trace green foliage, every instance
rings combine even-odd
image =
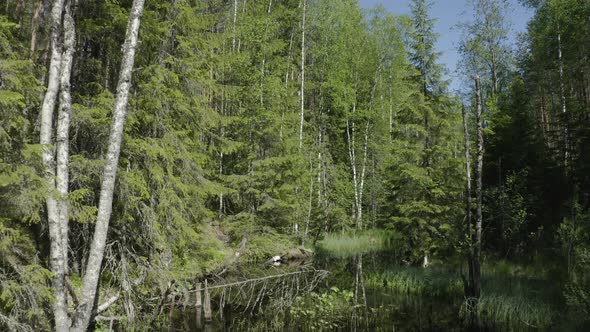
[[[588,227],[588,221],[590,221],[590,214],[582,209],[578,203],[574,203],[571,216],[564,218],[557,231],[556,238],[560,246],[562,256],[567,262],[568,281],[564,288],[563,294],[571,314],[578,320],[588,321],[588,313],[590,313],[590,306],[588,300],[589,295],[587,290],[590,283],[590,233]]]
[[[526,227],[529,222],[530,215],[528,203],[531,201],[526,199],[526,189],[524,181],[528,175],[525,169],[519,173],[507,176],[506,181],[502,186],[490,188],[486,193],[486,200],[485,211],[489,225],[488,229],[496,234],[500,234],[500,238],[495,240],[491,239],[488,243],[494,243],[498,240],[498,246],[508,253],[512,251],[516,254],[523,252],[525,241],[529,240]]]
[[[243,259],[247,261],[260,262],[274,256],[283,254],[289,249],[294,247],[293,242],[289,238],[273,229],[272,227],[266,226],[263,220],[259,219],[254,214],[243,213],[235,216],[228,217],[225,223],[226,227],[227,233],[236,245],[244,238],[247,240],[245,251],[242,254]]]
[[[464,173],[459,104],[448,91],[436,46],[435,20],[429,14],[429,0],[414,0],[410,17],[394,16],[381,7],[365,12],[352,0],[307,1],[305,32],[302,25],[303,7],[300,0],[268,1],[177,1],[149,3],[143,14],[113,206],[100,291],[112,295],[145,272],[144,282],[123,295],[126,304],[113,304],[108,314],[140,319],[153,315],[149,306],[141,307],[143,299],[161,295],[174,279],[180,289],[234,259],[237,245],[247,238],[243,261],[262,261],[302,243],[316,242],[319,248],[343,256],[395,248],[407,261],[416,262],[425,255],[441,256],[456,250],[462,232]],[[582,0],[554,0],[536,4],[537,11],[529,30],[527,51],[520,55],[520,75],[510,75],[511,58],[499,62],[501,87],[495,96],[486,99],[486,187],[486,240],[494,252],[526,253],[531,244],[548,247],[546,240],[557,235],[572,263],[573,278],[566,296],[572,307],[581,307],[586,281],[586,230],[568,218],[557,231],[564,194],[546,194],[569,179],[587,192],[589,163],[582,151],[590,140],[586,122],[588,30],[584,29],[589,8]],[[48,245],[44,200],[55,192],[47,189],[38,142],[39,103],[43,94],[49,45],[47,16],[34,20],[36,2],[8,1],[0,7],[0,194],[0,328],[46,330],[49,324]],[[75,9],[77,39],[72,84],[73,107],[70,134],[69,186],[70,278],[78,288],[96,218],[102,173],[130,1],[81,1]],[[340,328],[350,310],[350,293],[336,289],[317,296],[302,297],[293,312],[303,319],[313,319],[317,329]],[[456,276],[411,269],[381,276],[393,287],[406,294],[457,295],[462,289]],[[486,45],[483,33],[466,40],[465,49],[469,54],[467,70],[478,71],[491,61],[492,47],[503,50],[504,27],[500,25],[481,32],[491,33],[494,44]],[[562,37],[568,115],[560,115],[556,45],[557,26]],[[477,22],[490,13],[497,24],[502,18],[501,7],[492,6],[477,13]],[[570,161],[562,161],[566,146],[561,128],[570,124]],[[299,142],[300,106],[303,110],[303,141]],[[37,33],[37,51],[30,52],[32,33]],[[499,307],[499,296],[490,298],[488,307]],[[301,90],[304,65],[305,89]],[[521,305],[506,299],[512,307]]]
[[[305,322],[305,328],[313,331],[320,330],[330,330],[343,328],[348,321],[353,310],[353,292],[346,290],[341,290],[333,286],[330,290],[320,293],[310,293],[304,296],[298,297],[292,307],[290,308],[290,312],[295,322]]]
[[[414,71],[420,74],[401,96],[401,107],[397,108],[391,120],[395,124],[390,133],[388,157],[385,161],[383,181],[389,205],[385,210],[386,220],[384,224],[402,234],[405,240],[404,251],[411,260],[417,260],[426,253],[442,251],[449,248],[449,242],[444,240],[456,236],[454,229],[461,213],[459,199],[463,189],[462,179],[463,175],[461,158],[456,158],[461,140],[460,131],[460,120],[457,103],[446,95],[446,84],[441,77],[443,69],[436,61],[438,54],[433,50],[437,36],[433,30],[434,21],[429,15],[427,1],[415,1],[413,5],[412,18],[412,27],[408,33],[411,37],[410,48],[410,59],[414,67],[406,70],[405,77],[412,77]]]
[[[5,329],[19,331],[19,330],[28,331],[34,329],[49,329],[49,321],[46,315],[45,309],[53,299],[52,292],[49,286],[51,275],[50,271],[40,265],[37,259],[30,261],[30,257],[36,257],[35,246],[26,232],[16,225],[5,219],[0,219],[0,327]]]
[[[26,55],[26,49],[18,38],[19,26],[4,15],[0,15],[0,212],[0,329],[19,331],[44,330],[49,328],[49,321],[46,310],[52,300],[51,290],[48,286],[51,274],[45,267],[43,257],[39,257],[37,237],[34,230],[42,221],[44,198],[49,194],[38,172],[40,164],[40,148],[30,137],[37,115],[31,110],[38,106],[38,97],[42,89],[37,79],[34,64]]]

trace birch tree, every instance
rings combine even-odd
[[[52,283],[54,291],[53,311],[56,330],[61,331],[67,329],[69,320],[67,312],[67,299],[65,291],[65,259],[64,255],[65,249],[63,242],[63,233],[59,215],[59,209],[55,191],[55,158],[53,144],[53,117],[59,90],[62,55],[61,33],[62,25],[62,14],[64,6],[64,0],[54,0],[51,12],[51,58],[50,62],[47,89],[42,103],[41,114],[40,142],[43,147],[42,154],[48,193],[46,199],[46,203],[50,245],[50,267],[53,274],[53,279]]]
[[[64,12],[63,26],[64,32],[64,48],[62,59],[60,77],[60,98],[57,124],[56,145],[56,156],[57,160],[56,173],[56,188],[59,194],[58,206],[59,214],[59,222],[61,231],[64,266],[64,272],[67,277],[68,271],[68,252],[69,248],[68,243],[68,223],[69,219],[67,195],[68,195],[69,169],[69,134],[70,124],[71,102],[70,80],[74,53],[75,49],[75,23],[72,15],[71,2],[74,0],[67,0]]]
[[[495,97],[505,86],[501,86],[501,81],[506,79],[511,67],[512,57],[510,48],[508,44],[508,35],[510,30],[507,21],[506,14],[508,7],[506,0],[471,0],[470,4],[472,8],[474,21],[460,24],[464,34],[463,39],[460,43],[459,50],[463,55],[461,69],[468,75],[480,75],[484,88],[483,93],[489,92],[491,97]]]
[[[141,16],[143,11],[145,0],[134,0],[130,12],[125,41],[123,47],[123,55],[116,92],[116,96],[107,153],[104,167],[97,218],[85,274],[83,280],[83,287],[79,306],[73,324],[73,331],[85,332],[91,319],[96,296],[97,288],[106,242],[110,219],[112,211],[113,194],[115,183],[123,133],[127,111],[127,106],[137,43]]]
[[[482,191],[483,183],[483,164],[484,146],[483,123],[483,112],[481,88],[481,84],[479,76],[475,76],[474,79],[475,84],[476,106],[477,136],[477,154],[476,177],[476,204],[477,202],[476,212],[475,231],[473,241],[473,260],[472,265],[473,273],[472,288],[474,297],[479,298],[481,294],[481,243],[483,215],[482,213],[483,197]]]
[[[303,0],[302,9],[302,21],[301,25],[302,29],[301,36],[301,68],[300,66],[301,74],[301,78],[300,99],[300,115],[299,138],[299,150],[301,151],[303,144],[303,137],[304,117],[305,95],[304,97],[305,81],[305,42],[306,8],[307,0]]]
[[[472,213],[472,204],[471,169],[471,161],[470,144],[468,122],[468,112],[463,104],[462,111],[464,138],[464,152],[466,177],[465,208],[465,221],[468,237],[471,242],[473,236]],[[468,250],[468,260],[469,270],[468,291],[470,293],[465,295],[471,295],[474,279],[473,268],[472,244],[470,243]]]

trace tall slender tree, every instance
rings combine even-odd
[[[474,233],[474,237],[472,238],[473,254],[473,262],[470,264],[473,270],[472,289],[474,297],[479,298],[481,294],[481,259],[482,237],[482,233],[483,215],[482,211],[483,207],[483,168],[484,146],[483,119],[483,112],[482,99],[481,84],[479,76],[474,76],[475,88],[476,117],[477,125],[477,154],[476,177],[476,216]]]
[[[62,42],[61,38],[62,28],[62,14],[64,6],[64,0],[54,0],[51,14],[51,58],[50,62],[47,89],[43,101],[41,112],[40,142],[43,146],[43,161],[48,187],[48,193],[46,198],[47,214],[50,242],[50,255],[51,269],[53,273],[53,284],[55,300],[53,304],[53,311],[56,330],[64,330],[69,327],[69,320],[67,312],[67,297],[65,291],[65,248],[63,244],[63,230],[60,221],[58,204],[55,195],[56,184],[55,179],[55,158],[53,144],[53,119],[56,103],[58,98],[62,57]]]
[[[73,331],[86,331],[90,322],[95,302],[98,283],[101,269],[112,210],[113,197],[124,127],[127,114],[127,106],[131,81],[131,77],[134,63],[139,31],[140,21],[143,12],[145,0],[134,0],[130,12],[123,50],[123,57],[120,70],[108,148],[101,186],[98,214],[88,260],[83,281],[83,288],[77,312],[73,322]],[[60,322],[58,326],[63,326],[64,322]]]

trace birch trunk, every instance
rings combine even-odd
[[[466,213],[466,224],[470,242],[473,238],[473,233],[471,211],[472,200],[471,199],[471,160],[469,142],[469,136],[467,116],[467,111],[464,105],[462,110],[463,120],[464,139],[466,178],[466,205],[465,209]],[[470,251],[468,255],[469,275],[469,282],[467,285],[466,295],[472,296],[474,280],[473,267],[473,255],[471,249],[472,242],[470,245]]]
[[[367,121],[364,140],[363,153],[363,161],[361,167],[360,183],[358,187],[359,193],[358,192],[357,213],[356,215],[357,219],[357,229],[360,230],[362,229],[362,205],[363,201],[364,181],[366,172],[368,144],[369,130],[370,123],[371,122]]]
[[[305,34],[306,12],[306,0],[303,0],[302,23],[301,48],[301,78],[300,101],[300,117],[299,140],[299,150],[301,151],[303,144],[303,137],[304,115],[304,98],[305,76]]]
[[[237,16],[238,0],[234,0],[234,4],[233,21],[233,26],[232,47],[232,51],[236,50],[235,49],[236,43],[236,28]]]
[[[306,217],[305,224],[304,234],[302,240],[302,246],[304,246],[307,240],[307,238],[309,230],[309,225],[311,218],[313,203],[314,178],[313,169],[313,164],[312,155],[310,151],[309,155],[310,173],[310,186],[308,200],[309,201],[308,206],[308,212]]]
[[[71,105],[70,82],[74,50],[75,50],[75,25],[71,10],[71,0],[66,3],[63,23],[64,35],[64,50],[62,55],[60,83],[60,102],[58,116],[56,142],[56,154],[57,158],[56,177],[56,186],[59,196],[58,203],[59,222],[61,233],[62,247],[64,266],[64,274],[68,275],[68,235],[69,229],[68,222],[69,218],[67,197],[68,193],[69,171],[69,134]]]
[[[123,55],[117,88],[108,148],[101,187],[97,219],[86,270],[83,280],[82,294],[72,330],[81,332],[86,331],[91,319],[93,306],[94,306],[109,224],[112,208],[113,194],[127,109],[128,98],[131,82],[132,69],[134,64],[134,58],[137,45],[140,20],[143,11],[145,0],[134,0],[130,12],[123,51]]]
[[[59,221],[59,212],[55,196],[55,162],[53,144],[53,115],[59,90],[59,75],[61,64],[61,42],[60,38],[62,15],[64,0],[56,0],[53,4],[51,14],[51,56],[47,86],[47,90],[44,96],[41,112],[40,143],[43,147],[42,157],[48,188],[46,200],[50,248],[50,267],[53,274],[52,283],[54,299],[52,307],[55,323],[55,329],[60,331],[68,328],[67,301],[65,288],[63,247],[62,242],[62,234]]]
[[[349,158],[353,175],[354,202],[352,211],[352,217],[355,221],[357,229],[362,229],[362,200],[364,183],[364,179],[366,171],[368,140],[369,121],[367,122],[363,151],[363,160],[361,166],[360,175],[358,170],[355,145],[355,123],[353,119],[351,126],[347,120],[346,126]],[[356,113],[356,102],[353,106],[353,114]]]
[[[389,95],[389,139],[390,144],[393,140],[393,105],[392,90],[390,86]]]
[[[349,158],[350,159],[353,176],[354,201],[352,212],[352,216],[355,221],[357,221],[356,216],[358,209],[357,209],[359,197],[358,199],[358,183],[357,178],[356,155],[354,147],[355,145],[355,124],[352,120],[352,126],[349,126],[349,121],[347,121],[347,134]],[[353,105],[353,113],[355,109],[355,105]]]
[[[496,97],[498,90],[498,73],[496,55],[494,48],[492,48],[491,51],[491,57],[492,55],[491,64],[491,68],[492,88],[492,96]]]
[[[482,107],[481,86],[479,76],[475,76],[476,96],[477,135],[477,169],[476,190],[477,210],[476,214],[475,235],[473,253],[474,257],[473,262],[473,277],[474,281],[473,288],[473,295],[478,298],[480,297],[481,289],[481,274],[480,267],[481,251],[482,217],[482,179],[484,146],[482,111]]]
[[[560,89],[560,96],[562,112],[564,119],[564,141],[565,145],[564,150],[564,165],[567,173],[568,162],[569,156],[569,141],[568,137],[569,125],[567,117],[567,110],[565,93],[564,74],[564,68],[562,56],[562,52],[561,37],[560,26],[559,23],[557,27],[558,31],[557,37],[558,45],[558,53]]]

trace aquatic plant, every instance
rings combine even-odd
[[[327,330],[341,328],[350,318],[353,308],[353,295],[352,291],[346,290],[341,290],[336,287],[331,287],[329,290],[321,293],[310,293],[304,296],[298,297],[290,310],[294,322],[298,322],[304,324],[298,328],[308,330]]]
[[[412,295],[438,297],[455,297],[463,294],[463,285],[459,276],[455,274],[439,271],[435,269],[427,269],[415,267],[399,267],[401,268],[390,269],[380,274],[371,275],[367,277],[366,284],[370,286],[378,286],[382,285],[397,292]]]
[[[460,309],[460,315],[464,318],[468,318],[472,312],[479,324],[489,327],[511,330],[525,330],[531,328],[547,328],[551,325],[556,314],[552,301],[559,293],[559,288],[544,279],[536,278],[515,266],[511,266],[507,263],[501,263],[495,268],[489,267],[490,274],[484,277],[482,288],[482,296],[479,300],[471,299],[465,299]]]
[[[518,296],[512,296],[501,294],[483,294],[481,298],[477,302],[472,299],[466,299],[462,305],[460,311],[460,315],[464,318],[469,318],[471,312],[474,312],[477,320],[481,325],[485,326],[510,330],[521,330],[529,328],[546,328],[550,326],[555,313],[549,304],[539,300]]]
[[[366,231],[348,234],[328,234],[321,240],[317,242],[316,246],[319,252],[335,257],[349,257],[360,254],[364,254],[381,251],[388,249],[392,249],[398,237],[397,234],[389,231],[377,230],[372,230],[370,231]]]

